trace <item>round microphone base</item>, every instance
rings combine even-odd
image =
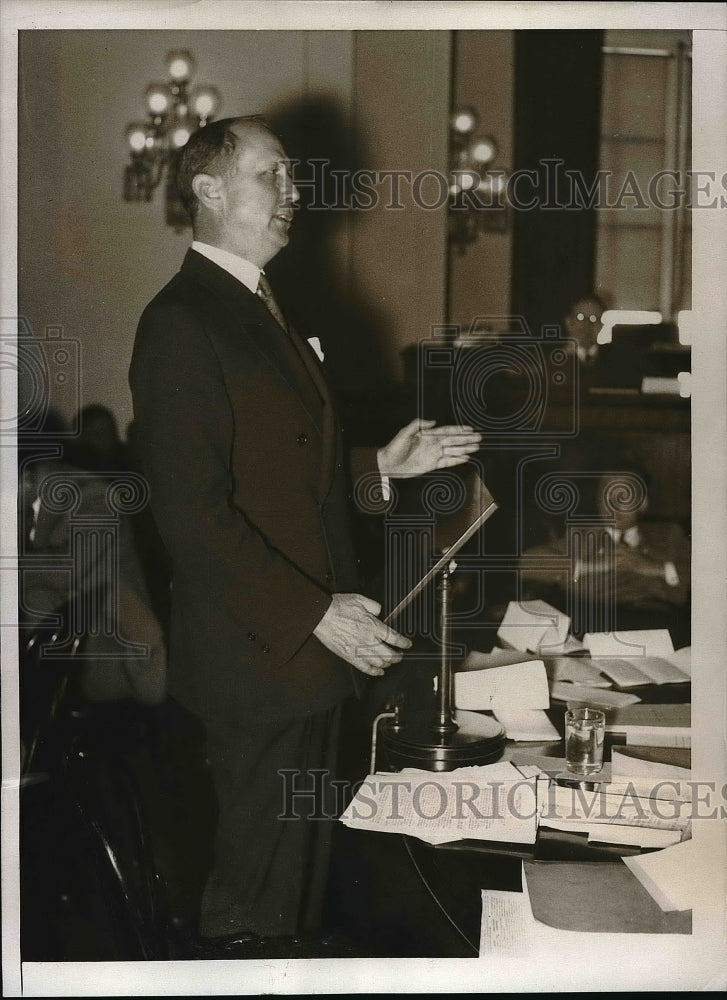
[[[379,732],[379,740],[382,760],[390,769],[397,770],[406,767],[412,767],[439,772],[450,771],[460,767],[489,764],[499,760],[503,752],[506,738],[504,728],[494,718],[469,712],[455,712],[454,716],[459,728],[451,733],[437,732],[430,717],[414,717],[405,724],[397,725],[392,719],[381,720]]]

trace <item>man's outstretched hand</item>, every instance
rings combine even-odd
[[[419,476],[440,469],[460,465],[467,461],[480,447],[482,435],[468,425],[451,425],[436,427],[436,421],[417,418],[401,429],[388,444],[377,452],[379,470],[383,476],[394,477]]]
[[[353,593],[337,593],[332,595],[332,602],[313,633],[328,649],[363,673],[373,676],[383,676],[386,667],[401,660],[403,655],[402,651],[411,647],[411,641],[386,625],[377,617],[381,610],[380,605],[375,601],[362,595]]]

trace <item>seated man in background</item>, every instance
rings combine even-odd
[[[602,472],[597,481],[593,517],[585,519],[581,515],[568,531],[526,551],[520,571],[524,597],[541,597],[573,615],[573,632],[604,631],[604,622],[618,629],[649,628],[669,628],[676,647],[689,642],[689,609],[691,549],[689,539],[679,524],[672,521],[646,521],[642,516],[647,508],[647,487],[643,473],[622,463],[615,463],[611,470]],[[554,569],[554,557],[568,557],[568,563]],[[542,567],[533,561],[542,556]]]
[[[109,507],[109,486],[115,482],[123,485],[132,481],[123,473],[89,473],[63,460],[43,458],[24,464],[20,482],[21,525],[20,552],[27,558],[21,582],[20,603],[21,623],[31,631],[50,616],[61,614],[62,627],[83,642],[79,673],[81,694],[92,703],[131,698],[146,704],[160,704],[166,696],[166,647],[163,629],[150,600],[142,561],[135,543],[133,516]]]
[[[586,369],[593,368],[597,362],[599,351],[597,337],[602,327],[601,318],[605,308],[603,301],[595,294],[590,294],[579,298],[574,302],[564,320],[565,334],[576,342],[576,354],[581,365]]]

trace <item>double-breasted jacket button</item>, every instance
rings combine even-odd
[[[270,647],[268,644],[264,644],[261,648],[263,653],[269,653],[270,651]]]
[[[306,445],[308,441],[308,437],[306,433],[302,432],[297,436],[297,442],[300,447]]]
[[[325,575],[326,582],[328,583],[332,583],[333,581],[333,575],[331,571],[327,571]]]
[[[257,635],[254,631],[250,631],[249,633],[248,631],[247,637],[250,641],[254,641],[257,637]]]

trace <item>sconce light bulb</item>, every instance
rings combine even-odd
[[[471,133],[474,129],[477,123],[477,115],[473,108],[469,107],[463,107],[457,109],[452,116],[451,125],[455,132],[465,135]]]
[[[180,81],[188,79],[192,74],[194,67],[194,60],[190,53],[186,50],[176,50],[169,53],[167,57],[167,65],[170,76],[176,81]]]
[[[475,187],[476,182],[480,179],[472,173],[474,172],[463,172],[458,175],[458,183],[460,190],[465,191],[470,190]]]
[[[151,84],[146,91],[146,98],[149,109],[151,113],[157,115],[166,113],[169,109],[171,104],[171,94],[168,87],[164,84]]]
[[[497,152],[497,147],[493,139],[489,137],[483,137],[475,142],[472,147],[470,153],[471,159],[475,162],[481,164],[486,164],[494,160]]]
[[[214,114],[219,104],[219,94],[215,87],[204,85],[196,88],[192,95],[191,102],[192,107],[196,115],[200,118],[206,119]]]
[[[185,145],[189,138],[191,133],[189,129],[185,127],[177,127],[172,133],[172,143],[174,147],[178,149]]]
[[[131,125],[127,130],[127,141],[132,152],[141,152],[147,145],[147,131],[145,125]]]

